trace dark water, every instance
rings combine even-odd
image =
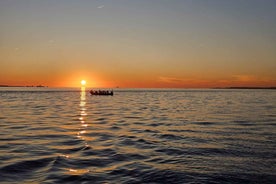
[[[86,92],[46,89],[6,89],[2,88],[0,94],[0,183],[151,183],[276,183],[276,90],[271,90],[136,90],[116,91],[114,96],[91,96]]]

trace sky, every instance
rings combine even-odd
[[[156,88],[198,88],[240,86],[258,86],[263,87],[276,86],[276,0],[77,0],[0,0],[0,84],[13,85],[46,85],[50,87],[75,87],[80,86],[80,80],[86,80],[88,87]]]

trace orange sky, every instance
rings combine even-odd
[[[191,88],[214,87],[243,86],[276,86],[276,23],[275,2],[254,0],[250,1],[223,1],[219,0],[203,1],[170,1],[162,0],[155,2],[145,0],[129,1],[78,1],[69,2],[64,0],[56,1],[0,1],[0,84],[13,85],[44,85],[52,87],[79,87],[82,79],[86,79],[88,87],[115,87],[130,88],[137,87],[152,88],[156,87],[173,88]]]

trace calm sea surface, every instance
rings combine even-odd
[[[146,183],[276,183],[276,90],[116,90],[114,96],[91,96],[87,91],[78,89],[24,88],[0,88],[0,183]]]

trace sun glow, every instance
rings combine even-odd
[[[86,85],[86,81],[84,80],[82,80],[81,83],[84,87]]]

